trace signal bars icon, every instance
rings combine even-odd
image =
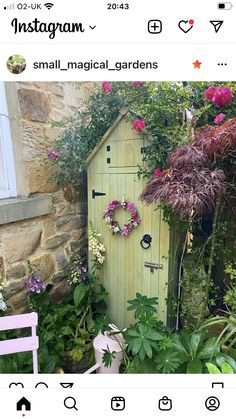
[[[13,3],[7,6],[4,6],[4,10],[14,10],[15,8],[15,3]]]
[[[45,3],[44,6],[49,10],[55,5],[52,3]]]

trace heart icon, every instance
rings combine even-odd
[[[193,28],[194,20],[192,19],[188,20],[181,20],[178,25],[178,27],[185,33],[187,33]]]
[[[10,382],[9,388],[19,387],[24,388],[24,387],[23,383],[19,382],[18,383],[14,382],[12,382],[11,384]]]

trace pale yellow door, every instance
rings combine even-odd
[[[108,309],[111,320],[121,328],[129,325],[133,320],[132,313],[127,311],[127,300],[135,298],[136,292],[152,297],[158,297],[158,318],[166,323],[167,308],[166,304],[168,281],[168,266],[169,232],[168,225],[162,221],[162,215],[159,209],[155,211],[153,206],[146,206],[138,199],[146,183],[139,181],[135,172],[137,168],[128,168],[113,169],[112,173],[99,173],[95,170],[89,170],[88,197],[89,219],[101,235],[101,240],[104,244],[106,249],[106,259],[101,272],[102,281],[109,294],[108,301]],[[129,237],[124,237],[119,234],[113,235],[103,219],[103,212],[114,198],[120,200],[124,197],[136,205],[142,220],[141,224],[133,230]],[[115,218],[122,227],[128,217],[129,213],[119,208],[115,213]],[[144,234],[150,234],[152,238],[151,248],[145,250],[141,247],[140,242]],[[151,272],[150,268],[145,267],[145,262],[151,262],[163,265],[163,269],[158,269]],[[92,189],[105,195],[92,198]]]

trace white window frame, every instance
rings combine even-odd
[[[5,181],[6,187],[0,189],[0,199],[8,198],[17,196],[16,178],[13,149],[11,136],[10,123],[8,113],[7,102],[4,82],[0,81],[0,140],[1,144],[0,145],[3,155],[3,170]]]

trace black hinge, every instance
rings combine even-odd
[[[96,192],[93,188],[92,190],[92,197],[94,200],[96,196],[102,196],[106,195],[106,193],[98,192]]]

